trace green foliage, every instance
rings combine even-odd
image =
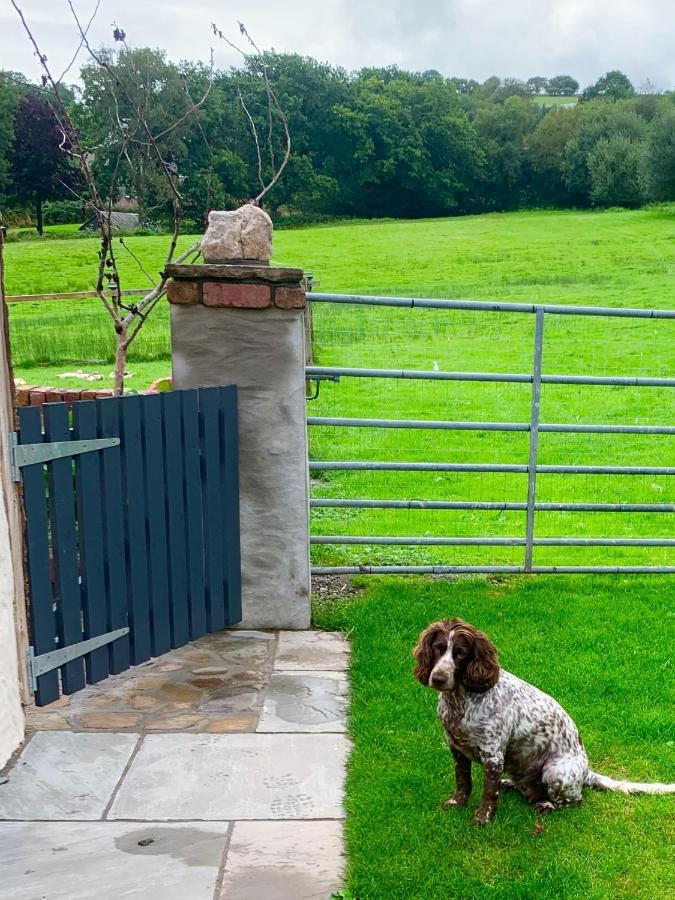
[[[420,217],[549,206],[592,207],[604,191],[592,185],[589,156],[598,142],[622,135],[639,145],[658,132],[646,157],[645,177],[650,197],[667,197],[671,158],[667,137],[660,137],[660,119],[674,108],[672,95],[636,94],[622,72],[609,72],[586,91],[579,108],[559,110],[555,107],[576,102],[578,83],[570,75],[522,80],[492,76],[484,81],[445,77],[435,70],[412,74],[395,66],[365,68],[353,73],[300,55],[267,52],[264,63],[292,137],[291,158],[282,178],[265,197],[265,206],[274,218],[293,221],[335,216],[364,217]],[[208,69],[198,62],[173,63],[159,50],[123,48],[104,52],[118,82],[93,62],[83,66],[81,93],[63,88],[85,144],[93,153],[95,177],[101,194],[107,197],[117,169],[113,200],[125,195],[136,199],[143,222],[168,228],[172,212],[167,182],[144,135],[137,109],[141,109],[159,144],[161,157],[172,167],[181,190],[183,226],[202,231],[210,208],[235,208],[253,197],[272,179],[274,170],[285,153],[285,139],[279,116],[274,112],[271,125],[261,59],[251,55],[239,68],[214,72],[210,91]],[[0,93],[0,182],[4,146],[8,146],[17,120]],[[134,137],[118,164],[122,136],[118,121]],[[54,181],[53,162],[43,161],[42,174]],[[6,186],[15,206],[22,200],[19,190]],[[256,124],[259,158],[250,123]],[[192,102],[204,98],[203,104],[189,112]]]
[[[46,225],[51,225],[79,223],[83,222],[84,210],[84,206],[79,200],[55,200],[44,203],[44,221]]]
[[[617,100],[629,98],[635,95],[635,90],[632,84],[626,75],[618,70],[613,70],[608,72],[597,80],[594,84],[587,87],[582,94],[582,100],[585,101],[600,98],[605,98],[611,100]]]
[[[0,71],[0,198],[10,182],[10,165],[9,156],[14,140],[14,122],[19,101],[19,93],[16,87],[12,82],[4,80]]]
[[[675,108],[666,111],[653,123],[645,150],[645,169],[648,195],[652,200],[675,200]]]
[[[480,900],[489,896],[509,900],[537,900],[670,897],[673,869],[665,848],[673,841],[672,798],[584,791],[584,802],[539,819],[517,792],[504,792],[495,821],[482,830],[470,824],[483,784],[479,766],[474,766],[475,790],[467,808],[444,811],[440,803],[453,793],[453,765],[435,709],[436,695],[413,680],[411,651],[422,628],[432,621],[457,616],[472,622],[492,636],[504,667],[555,697],[576,721],[595,771],[642,780],[672,780],[674,757],[670,650],[673,642],[672,587],[667,577],[559,576],[530,578],[389,579],[361,578],[356,584],[365,590],[351,600],[315,601],[314,618],[317,627],[346,631],[351,644],[349,734],[352,741],[346,788],[347,897],[363,900]]]
[[[579,87],[578,81],[569,75],[560,75],[552,78],[548,81],[548,93],[554,96],[571,96],[575,94]]]
[[[604,138],[598,141],[588,156],[588,163],[591,182],[591,198],[597,205],[634,207],[639,206],[643,199],[644,192],[642,174],[642,146],[624,135],[615,135],[608,139]]]

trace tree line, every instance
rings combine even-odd
[[[675,93],[637,92],[623,72],[609,72],[578,95],[579,83],[569,75],[525,80],[490,78],[484,82],[445,77],[436,71],[408,72],[395,67],[362,69],[354,73],[296,54],[266,53],[228,71],[214,71],[201,63],[171,63],[160,50],[127,48],[106,52],[157,136],[182,193],[184,225],[202,229],[208,209],[235,207],[255,196],[259,182],[269,180],[271,161],[285,152],[260,77],[262,65],[285,116],[292,139],[292,152],[285,174],[265,198],[265,207],[277,218],[360,217],[425,217],[542,207],[638,206],[649,200],[675,200]],[[0,77],[0,205],[7,219],[29,208],[40,226],[43,204],[48,201],[50,217],[72,221],[88,214],[80,199],[79,174],[68,160],[68,147],[47,97],[16,72]],[[120,155],[120,135],[132,113],[113,94],[98,65],[88,64],[81,69],[79,86],[63,87],[72,119],[93,161],[92,170],[104,196],[112,183],[120,198],[132,198],[144,223],[161,223],[168,213],[165,185],[152,164],[149,145],[138,139],[127,141]],[[197,112],[181,121],[180,110],[206,94]],[[570,99],[560,105],[548,105],[541,95]]]

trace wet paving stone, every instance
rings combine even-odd
[[[61,730],[80,731],[110,731],[136,733],[180,730],[212,733],[254,731],[263,705],[264,693],[271,675],[276,639],[272,633],[224,631],[204,637],[187,646],[170,652],[40,709],[34,707],[28,710],[27,725],[29,731]]]

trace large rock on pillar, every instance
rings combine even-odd
[[[259,263],[268,264],[271,256],[273,225],[269,215],[260,208],[252,204],[248,204],[234,211],[213,211],[209,213],[207,232],[201,242],[201,250],[204,260],[208,263]]]
[[[303,315],[305,299],[302,270],[247,265],[172,265],[166,268],[172,278],[167,289],[171,312],[173,382],[174,388],[236,384],[239,390],[239,434],[243,628],[304,629],[310,625],[309,504],[305,400]]]

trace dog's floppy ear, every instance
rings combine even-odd
[[[449,623],[446,621],[439,621],[429,625],[419,636],[418,642],[413,651],[413,655],[417,663],[414,670],[414,677],[424,685],[428,685],[429,679],[434,663],[434,657],[433,644],[438,634],[443,632],[447,634],[449,631]]]
[[[496,649],[485,633],[473,629],[473,651],[462,675],[462,680],[466,690],[474,692],[484,692],[495,685],[499,678],[499,663]]]

